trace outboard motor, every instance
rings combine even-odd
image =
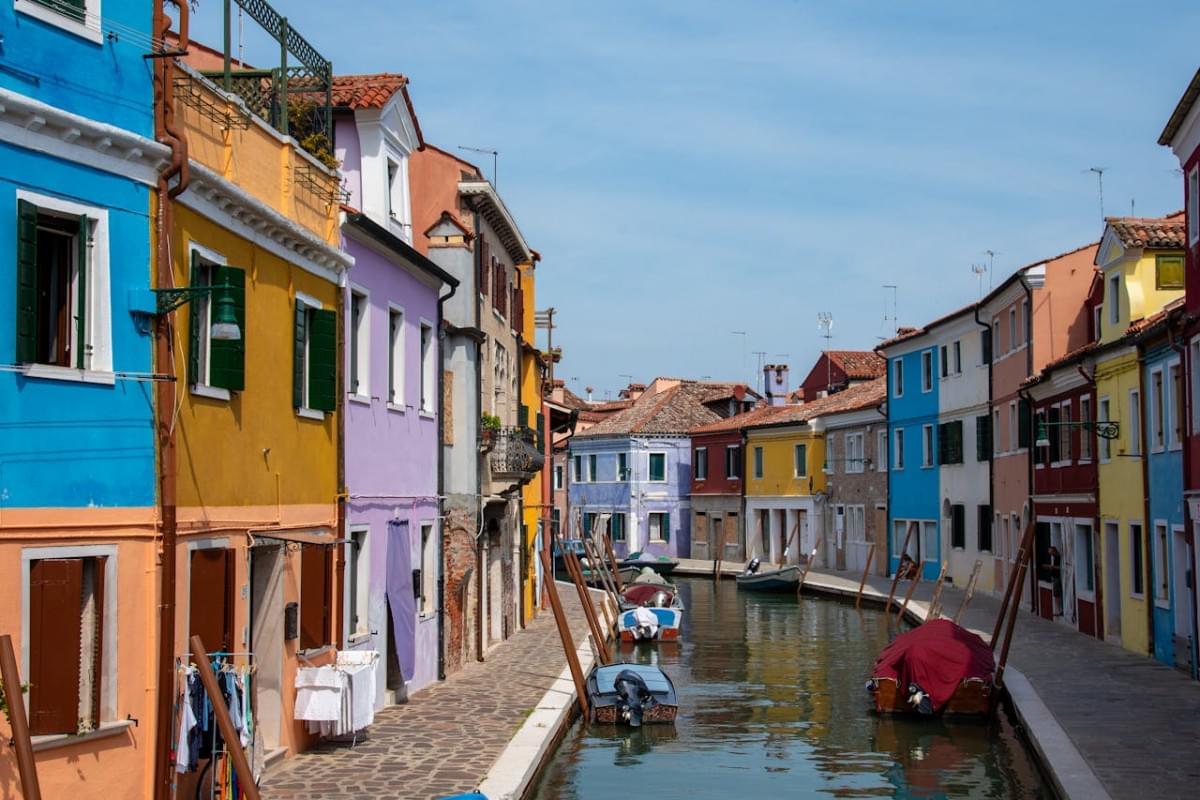
[[[669,596],[665,591],[659,590],[652,596],[646,604],[648,607],[667,608],[670,603]]]
[[[745,574],[756,574],[761,564],[759,557],[753,557],[748,563],[745,569]]]
[[[644,710],[657,704],[642,677],[632,670],[625,669],[618,673],[614,681],[615,689],[620,697],[619,706],[620,716],[632,727],[640,727],[642,723]]]
[[[908,688],[909,694],[908,702],[921,714],[927,716],[933,714],[932,702],[930,697],[917,683],[910,683]]]

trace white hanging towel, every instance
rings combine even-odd
[[[340,651],[338,655],[338,666],[347,675],[350,685],[350,698],[351,702],[349,726],[352,731],[360,730],[373,723],[376,691],[377,666],[380,661],[378,651]]]
[[[295,684],[297,691],[295,711],[295,719],[300,720],[323,722],[338,722],[341,715],[342,697],[344,682],[337,669],[331,666],[297,669]]]

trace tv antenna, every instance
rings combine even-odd
[[[753,355],[757,356],[758,369],[756,377],[756,386],[760,392],[765,392],[766,388],[763,384],[763,369],[765,362],[766,351],[753,351]]]
[[[1095,174],[1098,180],[1099,200],[1101,215],[1102,221],[1105,218],[1103,191],[1103,175],[1107,168],[1105,167],[1090,167],[1084,172],[1090,172]]]
[[[892,337],[898,333],[897,298],[897,285],[890,284],[886,284],[881,287],[887,290],[891,290],[892,296],[892,313],[890,317],[887,312],[887,299],[885,295],[885,304],[883,320],[886,328],[888,321],[891,320]]]
[[[975,273],[978,278],[979,284],[979,294],[981,298],[983,295],[983,278],[984,274],[989,272],[988,266],[981,264],[972,264],[971,267],[972,272]]]
[[[1001,252],[988,249],[983,252],[988,256],[988,288],[991,289],[993,285],[994,268],[994,256],[1000,254]]]
[[[834,322],[832,312],[817,312],[817,322],[818,330],[822,332],[822,336],[826,340],[824,349],[826,352],[825,358],[827,366],[827,383],[826,394],[830,393],[832,389],[831,370],[831,363],[828,356],[829,344],[831,337],[831,333]]]
[[[492,181],[493,187],[498,188],[498,150],[459,145],[457,149],[483,154],[490,154],[493,158],[493,176]]]

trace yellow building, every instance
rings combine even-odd
[[[823,529],[823,507],[816,496],[825,489],[826,480],[824,466],[825,445],[824,434],[811,420],[820,405],[819,401],[808,405],[769,409],[767,418],[746,428],[745,462],[744,467],[746,557],[773,563],[800,563],[801,555],[811,553]]]
[[[1183,297],[1183,250],[1171,246],[1182,234],[1173,239],[1169,230],[1183,227],[1182,215],[1164,219],[1108,218],[1096,261],[1103,287],[1103,302],[1096,310],[1096,328],[1100,334],[1094,362],[1098,421],[1118,422],[1119,436],[1113,440],[1098,439],[1098,461],[1101,589],[1109,595],[1103,600],[1104,636],[1135,652],[1146,653],[1149,647],[1149,626],[1144,573],[1148,566],[1143,465],[1144,421],[1137,345],[1129,334],[1131,325],[1162,310],[1167,304]],[[1112,589],[1119,585],[1119,598],[1112,597]],[[1136,574],[1139,564],[1144,575]]]
[[[336,174],[199,74],[191,71],[177,84],[176,115],[186,135],[191,159],[189,184],[174,202],[170,233],[171,275],[175,287],[218,286],[212,294],[198,296],[174,314],[171,369],[176,376],[177,405],[169,417],[176,439],[178,530],[175,648],[186,663],[190,636],[200,633],[207,651],[229,653],[234,663],[255,665],[256,723],[266,755],[302,751],[310,741],[303,722],[294,721],[294,678],[300,663],[327,664],[340,644],[342,564],[339,529],[341,423],[340,290],[352,260],[338,248]],[[214,326],[224,305],[234,307],[240,337],[224,340]]]
[[[545,384],[545,363],[535,344],[535,273],[537,258],[535,253],[534,259],[515,266],[518,274],[519,324],[521,347],[519,386],[522,415],[527,425],[538,432],[539,451],[545,452],[541,445],[546,434],[543,395]],[[536,615],[540,605],[538,576],[540,572],[538,561],[538,549],[541,543],[543,517],[547,515],[547,499],[544,490],[551,465],[548,460],[531,480],[522,487],[521,568],[523,572],[521,600],[523,620],[530,621]]]

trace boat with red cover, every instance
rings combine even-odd
[[[993,696],[997,689],[995,682],[995,664],[991,648],[981,637],[947,619],[934,619],[898,636],[878,657],[868,687],[874,698],[876,711],[882,714],[910,713],[985,716],[991,713]]]

